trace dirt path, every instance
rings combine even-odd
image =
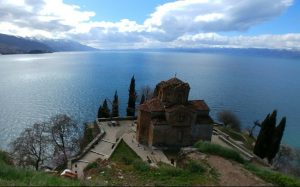
[[[243,168],[238,164],[230,161],[218,156],[216,156],[210,155],[212,156],[208,156],[207,160],[208,164],[217,170],[220,175],[219,180],[220,178],[220,180],[219,184],[223,186],[270,186],[270,184],[264,181],[248,171]]]

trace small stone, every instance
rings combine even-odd
[[[123,179],[125,177],[121,176],[118,176],[119,179]]]

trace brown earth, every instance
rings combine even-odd
[[[224,186],[272,186],[272,185],[264,181],[245,169],[239,164],[235,162],[227,160],[221,157],[212,155],[205,155],[200,153],[194,152],[195,153],[191,153],[187,156],[191,159],[201,161],[206,161],[211,167],[215,168],[219,175],[219,185]]]

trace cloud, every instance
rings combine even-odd
[[[0,0],[0,33],[12,34],[16,35],[32,37],[62,38],[73,39],[85,44],[100,48],[124,48],[179,47],[245,47],[278,48],[299,49],[300,43],[298,34],[272,35],[250,36],[224,36],[217,33],[231,31],[244,32],[250,28],[280,15],[293,3],[293,0],[245,0],[241,1],[231,0],[179,0],[158,6],[152,14],[141,25],[133,20],[123,19],[117,22],[103,21],[92,21],[91,19],[97,13],[90,11],[84,11],[78,6],[64,3],[63,0]]]
[[[150,18],[145,21],[146,26],[155,28],[163,31],[166,36],[166,40],[173,40],[184,34],[192,34],[201,32],[205,33],[210,32],[235,31],[244,31],[255,25],[265,22],[277,16],[278,16],[290,6],[292,5],[293,0],[244,0],[240,1],[234,0],[181,0],[162,5],[156,8],[155,12],[151,14]]]
[[[283,49],[300,50],[300,34],[296,33],[285,34],[279,35],[270,35],[248,36],[223,36],[216,33],[202,33],[194,35],[185,35],[177,39],[176,41],[172,42],[172,45],[176,47],[190,47],[194,48],[205,47],[217,47],[238,48],[260,48],[279,49]]]
[[[6,27],[1,27],[0,32],[8,34],[12,34],[31,37],[36,37],[37,32],[40,37],[48,37],[55,38],[66,37],[68,32],[73,29],[80,26],[83,22],[91,20],[89,19],[96,14],[93,12],[85,11],[81,11],[79,6],[65,4],[62,0],[16,0],[12,1],[6,0],[0,0],[0,19],[1,25],[6,25]]]

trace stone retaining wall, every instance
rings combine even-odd
[[[72,158],[68,160],[68,168],[70,169],[72,167],[72,163],[79,160],[80,159],[92,149],[94,145],[98,143],[104,136],[106,132],[100,127],[100,133],[89,143],[79,155]]]
[[[105,118],[99,118],[95,119],[99,122],[112,121],[118,121],[131,120],[135,120],[138,118],[135,116],[128,116],[124,117],[119,117]]]

